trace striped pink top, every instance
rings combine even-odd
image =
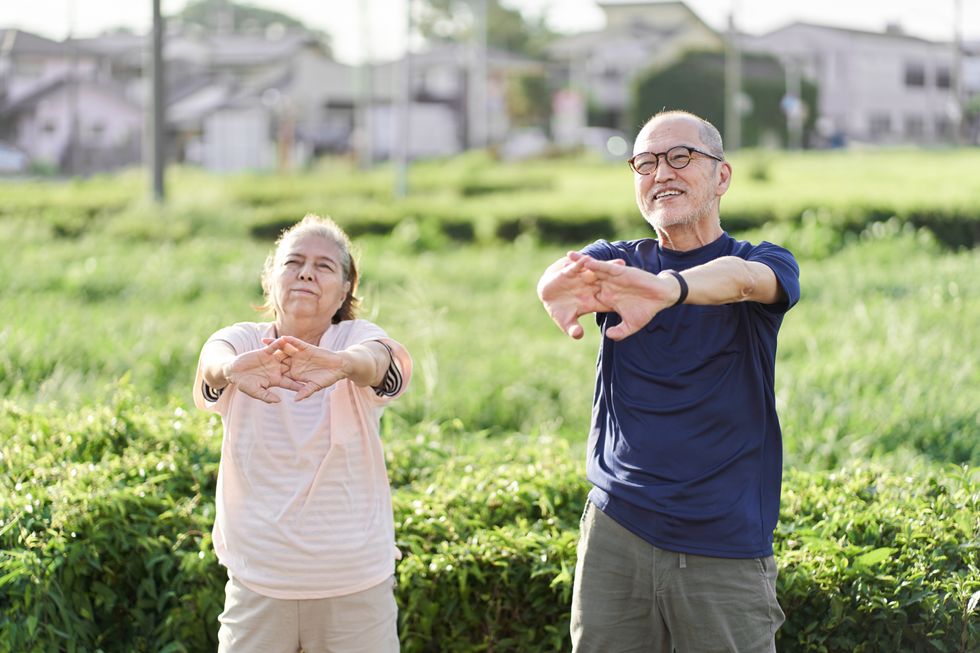
[[[391,496],[379,432],[379,420],[386,404],[405,390],[411,377],[412,361],[407,355],[394,360],[401,383],[385,384],[389,396],[344,380],[303,401],[293,402],[294,391],[273,388],[283,401],[271,405],[227,387],[219,395],[204,384],[199,365],[194,388],[195,405],[221,414],[224,429],[218,478],[213,543],[220,562],[240,581],[255,592],[275,598],[304,599],[346,595],[377,585],[394,574],[394,561],[401,556],[395,546]],[[370,340],[390,341],[381,328],[365,320],[351,320],[332,325],[322,337],[319,346],[336,351]],[[208,339],[226,341],[239,353],[261,348],[263,337],[273,337],[273,323],[239,323],[220,330]]]

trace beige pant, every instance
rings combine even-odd
[[[218,653],[357,653],[398,653],[397,608],[393,592],[395,580],[391,579],[369,589],[349,595],[322,599],[286,600],[267,597],[250,590],[233,577],[226,584],[225,610],[219,615]]]

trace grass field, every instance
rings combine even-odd
[[[513,442],[565,441],[581,462],[591,403],[598,330],[588,319],[585,340],[572,342],[549,321],[533,290],[542,269],[567,250],[599,237],[642,237],[649,231],[636,213],[626,166],[594,160],[542,161],[504,167],[472,155],[453,161],[418,165],[411,179],[414,195],[406,200],[391,199],[391,170],[358,173],[335,161],[298,175],[213,177],[183,169],[170,173],[171,203],[161,210],[145,201],[145,179],[136,173],[69,183],[0,182],[0,239],[5,245],[0,264],[0,391],[7,410],[0,445],[24,424],[37,423],[37,433],[88,423],[108,427],[120,402],[145,406],[147,419],[179,421],[181,433],[214,434],[214,421],[192,409],[190,387],[199,347],[214,330],[232,322],[258,319],[259,272],[272,241],[255,226],[300,218],[307,210],[333,215],[344,225],[364,219],[395,220],[392,230],[355,237],[362,273],[363,316],[379,323],[411,350],[417,367],[411,391],[385,414],[384,435],[394,444],[422,439],[438,443],[443,455],[507,462]],[[894,152],[790,154],[747,153],[735,159],[736,180],[721,213],[773,215],[772,222],[733,235],[788,245],[801,264],[802,301],[785,319],[778,349],[776,387],[788,471],[824,475],[868,465],[889,477],[953,478],[969,497],[980,493],[980,302],[980,249],[945,244],[929,230],[887,215],[910,209],[946,212],[980,221],[980,151]],[[610,215],[611,233],[570,233],[558,243],[531,229],[502,239],[500,221],[561,213]],[[24,460],[11,450],[0,453],[0,535],[18,516]],[[979,591],[980,515],[973,513],[961,525],[973,571],[964,570],[964,591]],[[819,219],[822,210],[861,215],[871,206],[876,216],[840,229]],[[791,504],[820,503],[794,485]],[[57,484],[60,472],[54,452],[44,483]],[[787,542],[799,523],[780,524]]]
[[[0,218],[0,234],[9,251],[0,263],[0,312],[9,317],[0,331],[0,392],[20,405],[54,403],[65,408],[108,400],[121,378],[155,404],[189,403],[189,383],[199,347],[212,331],[234,321],[261,319],[252,307],[260,303],[258,273],[271,242],[255,239],[225,206],[208,222],[208,207],[242,179],[209,180],[197,174],[187,183],[198,191],[193,205],[175,178],[174,206],[161,213],[136,201],[112,213],[94,213],[85,229],[71,236],[59,235],[53,211]],[[735,235],[784,243],[796,250],[801,261],[803,302],[786,318],[779,347],[777,388],[790,465],[826,468],[855,457],[908,454],[942,462],[977,464],[980,459],[976,405],[980,405],[980,373],[976,353],[980,348],[980,295],[970,280],[980,267],[976,250],[947,251],[927,231],[885,222],[848,238],[813,225],[776,224]],[[419,367],[412,392],[390,412],[401,423],[452,423],[460,433],[559,433],[576,441],[585,435],[589,411],[597,331],[580,343],[565,338],[547,319],[532,290],[541,271],[571,245],[541,245],[533,237],[459,244],[430,239],[419,228],[397,228],[389,235],[359,237],[365,316],[377,320],[411,349]],[[50,202],[109,202],[103,194],[116,191],[107,180],[96,180],[70,194],[61,186],[34,193]],[[285,188],[313,186],[309,177],[283,180]],[[119,186],[135,194],[139,180],[123,177]],[[633,235],[644,235],[646,227],[637,217]],[[791,158],[785,167],[813,164]]]

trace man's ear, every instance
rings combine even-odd
[[[732,180],[732,168],[729,162],[724,161],[719,164],[719,176],[716,188],[716,196],[720,197],[727,192]]]

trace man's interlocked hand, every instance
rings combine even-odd
[[[559,327],[572,338],[582,338],[583,330],[578,320],[582,315],[599,312],[612,312],[620,315],[621,323],[606,330],[605,335],[613,340],[621,340],[640,330],[660,311],[673,305],[678,296],[677,281],[664,279],[638,268],[626,266],[622,259],[607,261],[597,260],[588,255],[573,251],[568,253],[563,264],[551,266],[539,282],[538,293],[548,313]]]

